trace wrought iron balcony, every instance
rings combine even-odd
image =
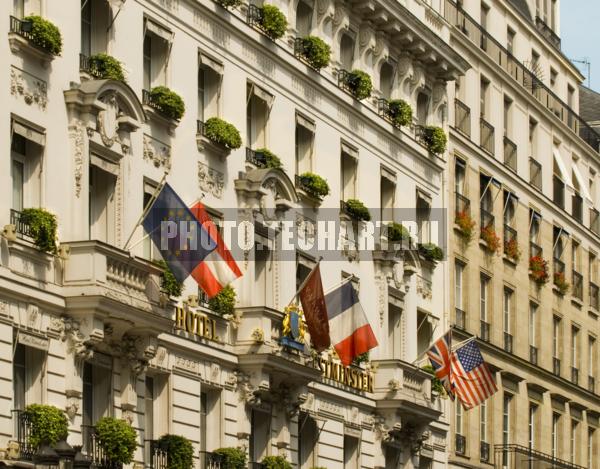
[[[455,450],[456,454],[463,455],[467,454],[466,453],[466,437],[462,435],[456,433],[455,438]]]
[[[164,108],[158,103],[155,100],[152,96],[150,90],[145,90],[145,88],[142,92],[142,103],[147,106],[151,108],[157,112],[162,116],[166,117],[170,119]]]
[[[512,354],[513,352],[513,337],[510,333],[506,332],[504,332],[504,347],[503,347],[505,351]]]
[[[480,460],[483,462],[489,462],[490,460],[490,444],[484,441],[480,441]]]
[[[510,169],[515,172],[517,171],[517,145],[511,140],[508,137],[504,136],[504,165]]]
[[[471,138],[471,112],[469,107],[461,101],[455,98],[455,128],[467,137]]]
[[[572,197],[572,217],[580,223],[582,223],[583,219],[583,198],[579,193],[575,192]]]
[[[246,150],[246,162],[251,163],[260,168],[266,168],[267,164],[266,158],[263,152],[257,151],[247,147]]]
[[[530,345],[529,348],[529,353],[530,363],[534,365],[537,365],[538,363],[538,351],[537,347]]]
[[[495,155],[495,130],[493,126],[482,117],[480,119],[480,147],[490,155]]]
[[[536,160],[531,156],[529,159],[529,181],[532,186],[541,191],[542,189],[542,165]]]
[[[122,469],[123,465],[122,463],[117,463],[110,460],[106,452],[106,451],[100,443],[99,439],[94,426],[82,425],[81,427],[83,444],[82,449],[82,453],[86,455],[92,462],[92,466],[99,469]]]
[[[200,451],[200,469],[220,469],[224,466],[225,460],[222,455],[210,452]]]
[[[457,328],[462,330],[466,330],[466,312],[458,308],[455,308],[456,318],[456,322],[455,324]]]
[[[31,238],[31,228],[29,224],[21,221],[22,213],[16,210],[10,209],[10,224],[15,226],[16,233],[20,237]]]
[[[572,276],[572,294],[575,299],[583,300],[583,278],[582,274],[574,270],[573,269]]]
[[[595,234],[600,235],[600,212],[596,209],[591,207],[590,212],[590,230],[595,233]]]
[[[565,186],[566,188],[565,182],[560,179],[557,175],[553,175],[553,201],[559,208],[564,209],[565,207]]]
[[[562,460],[548,454],[542,453],[531,448],[515,444],[508,444],[506,445],[497,445],[494,447],[495,459],[495,467],[516,468],[541,468],[564,469],[586,469],[571,462]]]
[[[490,339],[489,335],[490,329],[490,325],[487,321],[480,320],[480,336],[479,334],[480,339],[488,343]]]
[[[555,357],[553,357],[553,374],[560,376],[561,374],[561,361],[559,358]]]
[[[14,16],[10,16],[10,32],[18,34],[23,37],[29,41],[33,40],[32,30],[33,26],[32,21],[24,21]]]
[[[145,463],[149,464],[150,469],[166,469],[168,466],[168,457],[167,452],[160,448],[158,444],[158,440],[146,440],[145,442],[148,453],[147,454],[148,459]]]
[[[595,393],[595,377],[590,375],[589,377],[588,375],[588,390],[593,393]]]
[[[455,216],[458,216],[460,214],[470,214],[470,199],[463,195],[455,192]]]
[[[579,369],[575,367],[571,367],[571,382],[574,384],[578,385],[579,383]]]
[[[561,39],[550,26],[548,26],[544,20],[538,16],[536,16],[536,26],[538,30],[552,46],[559,50],[561,49]]]
[[[95,78],[101,78],[101,74],[97,68],[90,63],[90,57],[80,53],[79,56],[79,66],[80,72],[84,72]]]
[[[28,414],[23,410],[12,410],[14,426],[14,437],[16,438],[19,449],[19,459],[29,461],[33,460],[33,455],[36,449],[29,443],[32,430],[31,425],[31,421]]]
[[[600,302],[600,297],[599,293],[600,291],[599,287],[595,283],[591,282],[589,284],[589,303],[590,307],[596,310],[599,310]]]

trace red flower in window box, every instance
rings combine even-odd
[[[495,230],[493,226],[487,226],[481,229],[481,237],[486,244],[488,249],[491,253],[495,253],[499,252],[501,245],[501,240]]]
[[[532,279],[539,285],[543,285],[547,283],[549,279],[548,266],[547,261],[540,256],[532,256],[529,261],[529,273]]]
[[[566,281],[566,277],[564,273],[562,272],[555,272],[554,275],[554,285],[558,288],[561,295],[565,295],[567,292],[570,286],[568,282]]]
[[[462,211],[457,213],[455,221],[458,227],[460,236],[466,241],[469,242],[472,240],[474,230],[476,223],[468,212]]]
[[[517,239],[513,238],[505,242],[504,247],[504,251],[507,257],[511,259],[515,262],[519,262],[521,255],[521,250],[518,244]]]

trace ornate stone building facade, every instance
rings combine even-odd
[[[351,383],[334,356],[291,349],[281,344],[284,309],[317,258],[309,252],[285,249],[284,219],[292,219],[304,238],[317,236],[310,221],[348,219],[343,200],[360,199],[380,219],[380,209],[401,208],[412,214],[414,239],[446,245],[445,230],[428,222],[432,210],[449,206],[445,156],[432,154],[425,145],[424,125],[437,125],[448,131],[446,83],[465,73],[469,66],[449,44],[452,28],[434,7],[420,0],[359,2],[323,0],[275,1],[289,22],[283,37],[272,41],[257,25],[256,4],[227,9],[213,0],[17,0],[3,3],[0,53],[7,65],[0,81],[5,111],[0,114],[4,158],[0,171],[0,186],[12,189],[0,203],[0,333],[2,373],[0,391],[0,456],[11,465],[27,459],[21,411],[32,402],[48,403],[65,410],[69,418],[69,442],[89,452],[95,423],[104,415],[125,418],[137,431],[138,445],[133,466],[153,465],[151,441],[169,432],[192,440],[196,468],[217,467],[211,452],[220,447],[240,447],[255,464],[268,455],[282,455],[297,468],[413,468],[446,467],[449,442],[446,401],[432,393],[429,375],[413,364],[448,324],[443,314],[447,307],[448,267],[414,255],[393,256],[378,244],[360,253],[347,235],[336,260],[325,259],[320,266],[326,289],[352,275],[379,344],[366,363],[351,366]],[[221,317],[209,309],[191,278],[181,296],[169,299],[162,291],[155,251],[136,222],[164,175],[187,204],[201,198],[215,220],[250,226],[236,260],[245,274],[233,284],[238,296],[234,313]],[[51,255],[37,249],[22,210],[42,206],[58,217],[59,250]],[[32,13],[50,20],[58,27],[64,40],[61,55],[52,55],[36,45],[24,15]],[[316,35],[332,46],[331,65],[318,72],[298,57],[298,37]],[[209,138],[205,123],[217,116],[241,129],[242,147],[231,150]],[[344,89],[344,70],[362,69],[373,78],[373,96],[359,102]],[[182,96],[186,114],[176,120],[148,92],[165,85]],[[122,63],[126,80],[104,79],[89,59],[97,53],[108,53]],[[405,100],[415,109],[412,122],[394,127],[383,104],[397,97]],[[309,195],[296,176],[309,171],[328,180],[331,193],[322,199]],[[282,167],[266,167],[264,147],[281,157]]]

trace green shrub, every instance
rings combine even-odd
[[[419,253],[427,260],[431,262],[435,262],[443,260],[444,256],[442,249],[434,243],[427,243],[423,244],[419,244]]]
[[[216,295],[209,299],[208,303],[209,309],[221,316],[233,314],[237,298],[236,292],[232,286],[227,285]]]
[[[54,55],[60,55],[62,48],[62,37],[59,29],[51,22],[37,15],[31,15],[23,18],[23,22],[31,22],[31,42],[37,46]]]
[[[371,217],[370,213],[368,209],[360,200],[354,199],[348,199],[345,203],[346,210],[349,215],[353,218],[360,221],[370,221]]]
[[[288,24],[287,19],[280,9],[273,5],[265,4],[260,9],[260,25],[267,36],[274,40],[281,38],[286,32]]]
[[[56,407],[48,405],[32,404],[26,407],[25,412],[31,423],[31,433],[29,436],[29,444],[34,448],[38,448],[42,443],[53,445],[59,441],[67,438],[68,434],[68,421],[66,416],[63,411]]]
[[[431,387],[432,391],[442,396],[446,394],[446,391],[440,379],[435,376],[435,371],[432,365],[426,365],[422,367],[422,370],[428,373],[432,376],[431,379]]]
[[[39,250],[53,254],[57,254],[57,223],[56,216],[41,208],[27,208],[22,211],[20,217],[20,221],[25,224],[29,225],[30,229],[30,234]]]
[[[91,73],[95,76],[102,79],[112,79],[121,81],[125,81],[125,78],[121,62],[109,55],[104,53],[99,53],[89,57],[89,65]]]
[[[389,241],[394,242],[398,242],[410,239],[410,233],[407,228],[400,224],[395,222],[391,222],[387,227],[387,237]]]
[[[235,126],[217,117],[211,117],[204,124],[204,133],[207,138],[215,143],[223,145],[229,149],[236,149],[242,146],[242,142],[241,137],[239,132]]]
[[[226,447],[217,449],[212,452],[223,457],[221,465],[221,469],[245,469],[246,467],[247,456],[245,451],[238,448],[230,447]]]
[[[179,282],[174,275],[164,260],[160,260],[155,262],[159,267],[163,269],[161,276],[161,284],[160,286],[162,291],[173,297],[177,297],[181,296],[183,289],[183,283]]]
[[[314,173],[310,172],[305,172],[299,176],[302,186],[305,190],[315,197],[322,198],[326,196],[330,193],[330,189],[328,183],[325,179],[318,175]]]
[[[155,104],[160,110],[166,116],[175,120],[180,120],[183,116],[185,112],[185,105],[183,99],[175,92],[164,86],[157,86],[150,91],[150,96],[151,102]]]
[[[366,352],[361,354],[355,357],[353,361],[352,360],[352,364],[357,365],[361,364],[362,363],[368,363],[370,359],[370,356],[368,351]]]
[[[292,469],[292,465],[287,461],[285,457],[279,456],[266,456],[261,462],[264,469]]]
[[[242,5],[243,1],[241,0],[216,0],[216,2],[225,8],[236,8]]]
[[[266,168],[282,168],[282,163],[279,157],[266,148],[261,148],[256,150],[257,157],[259,160],[262,159]]]
[[[388,102],[389,115],[395,125],[400,126],[404,126],[409,125],[412,121],[413,114],[411,106],[404,100],[399,99],[397,100],[392,100]]]
[[[329,64],[331,55],[331,49],[329,45],[319,37],[313,36],[308,36],[302,39],[302,50],[301,52],[303,56],[310,65],[317,70],[319,70],[325,67]]]
[[[356,99],[360,100],[370,97],[373,87],[372,82],[370,76],[366,72],[359,70],[354,70],[349,72],[345,79],[346,86],[348,87],[350,91]]]
[[[104,449],[106,456],[111,462],[116,463],[128,464],[132,462],[137,443],[136,432],[129,423],[124,420],[111,417],[103,417],[96,423],[95,428],[100,446]]]
[[[160,449],[166,452],[167,456],[167,464],[166,469],[189,469],[193,467],[193,461],[194,451],[191,442],[185,437],[177,435],[165,434],[158,440],[157,444]]]
[[[430,152],[434,154],[442,154],[445,152],[447,143],[447,137],[443,129],[439,127],[431,126],[427,126],[423,128],[422,139],[425,144]]]

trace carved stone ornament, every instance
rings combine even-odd
[[[118,135],[119,126],[118,122],[119,108],[116,96],[114,94],[110,94],[103,98],[106,109],[99,112],[97,118],[98,131],[104,145],[110,148],[117,142],[119,141],[119,133]]]
[[[250,405],[260,405],[261,403],[260,395],[257,391],[256,387],[250,383],[250,377],[246,374],[239,371],[235,371],[236,383],[236,390],[238,393],[240,398],[240,402],[244,402]]]
[[[85,130],[82,122],[78,121],[76,124],[69,127],[69,134],[73,151],[74,159],[75,192],[76,197],[79,198],[81,194],[82,186],[84,151],[84,146]]]
[[[225,178],[223,173],[210,167],[202,162],[198,162],[198,176],[199,188],[203,191],[211,194],[215,197],[220,199],[222,196],[225,183]]]
[[[143,139],[143,156],[144,160],[149,161],[154,164],[155,167],[162,167],[169,170],[171,166],[171,147],[168,145],[148,135],[144,134]]]
[[[138,376],[146,372],[150,362],[156,355],[158,341],[156,337],[148,336],[141,336],[125,335],[122,339],[122,352],[123,356],[128,362],[131,369],[135,376]]]
[[[264,343],[265,338],[264,337],[264,332],[262,328],[257,327],[253,329],[251,333],[251,337],[255,342],[256,343],[260,344]]]
[[[62,320],[63,327],[61,340],[67,342],[69,353],[73,353],[76,359],[83,361],[91,359],[93,355],[93,350],[91,342],[88,339],[80,330],[81,324],[71,317],[65,316]]]
[[[80,405],[80,397],[76,396],[68,396],[65,408],[65,412],[71,421],[73,421],[79,411]]]
[[[10,87],[11,95],[22,97],[25,103],[29,105],[36,104],[41,110],[46,110],[48,100],[47,89],[47,83],[43,80],[16,67],[11,66],[10,81]]]

